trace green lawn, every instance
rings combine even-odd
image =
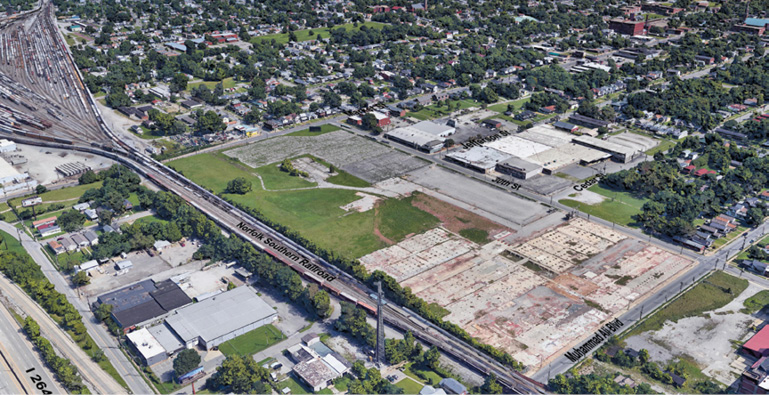
[[[338,174],[330,177],[325,180],[328,182],[339,185],[355,187],[364,188],[372,186],[370,183],[341,170],[336,169]]]
[[[347,391],[349,382],[351,381],[347,376],[343,376],[334,380],[334,388],[341,392]]]
[[[292,377],[290,377],[285,380],[275,384],[277,391],[282,394],[282,390],[288,386],[291,390],[291,394],[311,394],[312,392],[310,388],[305,388],[302,384]]]
[[[329,124],[321,125],[321,132],[311,132],[309,128],[297,131],[287,134],[287,136],[317,136],[338,130],[340,130],[340,128],[334,125]]]
[[[134,221],[134,223],[140,223],[138,224],[147,223],[152,223],[154,222],[159,223],[164,225],[168,223],[169,221],[160,218],[153,215],[148,215],[150,216],[141,217]]]
[[[676,144],[676,142],[672,140],[664,139],[660,141],[659,145],[646,151],[646,155],[652,156],[658,152],[663,152],[674,147]]]
[[[641,212],[641,208],[647,199],[637,197],[628,192],[622,191],[616,191],[597,185],[588,188],[588,190],[609,198],[598,204],[591,205],[571,199],[562,199],[558,202],[563,204],[589,214],[622,225],[627,226],[635,223],[633,217]]]
[[[648,331],[660,329],[666,321],[676,322],[680,319],[699,315],[705,312],[723,307],[739,295],[749,285],[747,280],[734,277],[723,272],[716,272],[669,304],[646,319],[625,336],[628,337]]]
[[[408,113],[408,116],[421,120],[425,120],[434,119],[449,115],[451,112],[472,107],[481,107],[480,103],[471,99],[464,99],[462,100],[447,100],[447,102],[451,103],[451,110],[448,109],[444,103],[436,104],[425,107],[418,111]],[[457,110],[457,103],[459,104],[459,108]]]
[[[7,250],[13,252],[25,255],[28,253],[26,251],[17,239],[15,235],[11,235],[3,231],[0,231],[0,236],[2,236],[2,244],[0,244],[0,248],[3,250]]]
[[[272,325],[268,324],[251,331],[226,342],[220,345],[219,349],[225,356],[236,355],[249,356],[285,339],[285,335]]]
[[[717,249],[724,246],[738,237],[749,228],[742,226],[738,226],[736,229],[725,236],[715,240],[710,248]]]
[[[419,393],[423,387],[423,385],[409,378],[406,378],[394,384],[397,385],[396,386],[403,389],[405,394],[419,394]]]
[[[523,108],[523,106],[531,100],[531,96],[525,98],[516,100],[511,102],[503,103],[496,104],[488,107],[489,110],[495,111],[501,113],[499,114],[504,114],[508,109],[508,105],[513,105],[513,112],[517,112]]]
[[[56,259],[60,268],[63,268],[65,273],[73,267],[73,266],[78,265],[87,261],[90,260],[90,254],[87,254],[82,251],[77,251],[70,253],[66,253],[58,255]]]
[[[294,31],[298,42],[306,41],[314,39],[328,38],[330,35],[329,30],[343,28],[348,31],[357,29],[358,31],[364,25],[368,28],[372,28],[381,29],[384,25],[383,23],[375,22],[366,22],[363,24],[359,24],[356,28],[353,23],[349,23],[335,26],[331,28],[319,28],[299,30]],[[251,42],[254,43],[265,40],[270,40],[275,39],[278,44],[286,44],[289,40],[288,33],[277,33],[279,34],[274,34],[259,36],[251,38]],[[314,31],[314,35],[310,35],[310,31]]]
[[[66,200],[72,200],[71,205],[77,204],[77,200],[86,190],[94,188],[97,189],[102,186],[102,182],[100,181],[91,184],[81,185],[49,191],[38,195],[43,200],[43,205],[47,202],[52,202]],[[19,198],[11,199],[8,204],[18,208],[21,208],[21,201],[26,197],[21,197]],[[63,202],[66,204],[71,202]]]
[[[413,363],[407,363],[404,369],[404,373],[419,383],[427,384],[435,386],[442,380],[442,377],[433,371],[431,370],[419,370],[413,367]],[[419,376],[426,377],[423,379]]]
[[[404,200],[387,199],[375,210],[348,213],[339,207],[360,199],[354,190],[326,189],[284,190],[291,188],[306,188],[316,185],[300,178],[291,176],[279,170],[276,163],[254,169],[220,154],[205,154],[171,161],[169,165],[181,171],[188,177],[218,193],[223,192],[229,180],[236,177],[244,177],[252,182],[253,190],[245,195],[224,194],[234,202],[257,209],[267,218],[295,230],[319,246],[351,258],[358,258],[388,245],[374,233],[377,226],[384,237],[395,242],[400,241],[406,234],[423,232],[437,224],[437,218],[412,206],[410,197]],[[359,181],[353,182],[352,176],[343,176],[330,181],[364,184]],[[268,191],[263,190],[256,174],[260,174]]]
[[[472,228],[464,229],[459,231],[460,235],[478,244],[485,244],[488,240],[488,232],[482,229]]]
[[[743,302],[744,307],[743,312],[748,314],[752,314],[757,312],[766,306],[769,302],[769,290],[762,290],[747,299]]]
[[[219,82],[222,82],[224,89],[234,88],[238,82],[234,80],[234,78],[231,77],[223,79],[222,81],[200,81],[188,83],[186,91],[190,91],[195,88],[201,85],[206,85],[209,89],[213,90]]]

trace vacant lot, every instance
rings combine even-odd
[[[407,234],[422,232],[437,225],[438,219],[412,205],[413,198],[385,200],[373,210],[349,213],[340,207],[360,199],[355,190],[318,188],[316,184],[279,170],[277,162],[254,169],[232,158],[219,154],[203,154],[173,161],[170,165],[181,171],[188,177],[218,193],[224,191],[229,180],[236,177],[243,177],[252,182],[252,191],[243,195],[229,194],[224,195],[240,204],[257,209],[268,218],[297,231],[320,246],[352,258],[356,258],[399,241]],[[343,176],[342,180],[353,184],[354,178]]]
[[[704,312],[717,309],[724,306],[745,290],[749,284],[747,280],[734,277],[722,272],[716,272],[674,301],[648,318],[630,332],[628,336],[639,334],[651,330],[659,330],[666,321],[676,322],[680,319],[699,315]]]
[[[385,24],[377,22],[366,22],[362,24],[352,23],[338,25],[331,28],[319,28],[299,30],[294,31],[296,37],[296,41],[300,42],[317,39],[321,39],[330,37],[330,30],[334,30],[342,28],[348,31],[355,30],[360,30],[364,25],[367,28],[381,29]],[[272,34],[254,37],[251,40],[252,43],[256,43],[260,41],[275,39],[278,44],[286,44],[289,40],[289,33],[280,33],[278,34]]]
[[[251,331],[226,342],[220,345],[219,349],[225,356],[236,355],[249,356],[285,339],[285,335],[272,325],[268,324]]]
[[[287,134],[287,136],[301,136],[310,137],[317,136],[334,131],[341,129],[334,125],[329,124],[325,124],[321,126],[321,130],[318,132],[311,132],[309,128],[297,131]]]
[[[418,111],[409,113],[408,116],[421,120],[425,120],[434,119],[447,116],[453,112],[464,109],[474,107],[480,107],[480,103],[471,99],[465,99],[461,100],[450,100],[425,107]],[[451,107],[447,107],[448,104]]]
[[[636,222],[633,217],[641,212],[641,208],[648,199],[640,198],[635,196],[628,192],[611,190],[598,185],[594,185],[587,190],[608,197],[603,202],[596,204],[588,204],[570,199],[561,199],[559,202],[569,207],[576,208],[591,215],[625,226],[631,225]]]

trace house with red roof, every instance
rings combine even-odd
[[[765,326],[745,343],[742,347],[744,352],[757,358],[759,358],[769,353],[769,325]]]

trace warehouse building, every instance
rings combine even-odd
[[[0,152],[12,152],[17,150],[17,148],[16,143],[5,139],[0,139]]]
[[[408,127],[397,128],[385,134],[385,138],[410,146],[415,149],[429,153],[434,153],[440,151],[444,144],[445,139],[431,135],[413,127],[414,126],[406,126]]]
[[[166,323],[188,349],[200,345],[208,350],[224,342],[274,321],[277,317],[277,312],[259,297],[253,289],[247,286],[242,286],[180,309],[166,318]]]
[[[149,331],[145,327],[138,330],[127,334],[126,336],[133,348],[141,358],[145,365],[150,366],[168,359],[168,353]]]
[[[146,280],[102,295],[97,298],[96,305],[109,304],[113,306],[112,317],[121,328],[127,329],[134,326],[150,322],[161,317],[174,309],[187,305],[192,301],[177,284],[167,280],[156,283],[151,280]]]
[[[532,177],[542,172],[542,166],[516,157],[512,157],[499,163],[496,166],[496,171],[500,173],[506,174],[517,178],[524,179],[524,180]]]
[[[0,161],[0,184],[9,191],[12,190],[5,185],[9,184],[21,182],[29,178],[28,174],[19,172],[3,158]]]
[[[633,155],[638,152],[632,148],[612,142],[599,139],[584,135],[576,137],[573,141],[578,144],[605,152],[610,153],[618,162],[627,163],[633,159]]]
[[[496,149],[484,146],[479,147],[473,147],[469,149],[463,149],[446,155],[446,159],[471,169],[485,174],[495,169],[497,164],[510,158],[512,155]]]

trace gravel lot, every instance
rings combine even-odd
[[[309,137],[291,136],[281,136],[224,152],[231,157],[236,157],[241,161],[252,167],[258,167],[281,161],[286,158],[290,158],[306,154],[310,154],[325,160],[350,173],[369,182],[376,182],[400,175],[415,169],[425,166],[426,162],[395,150],[386,146],[349,133],[344,131],[336,131],[318,136]]]

